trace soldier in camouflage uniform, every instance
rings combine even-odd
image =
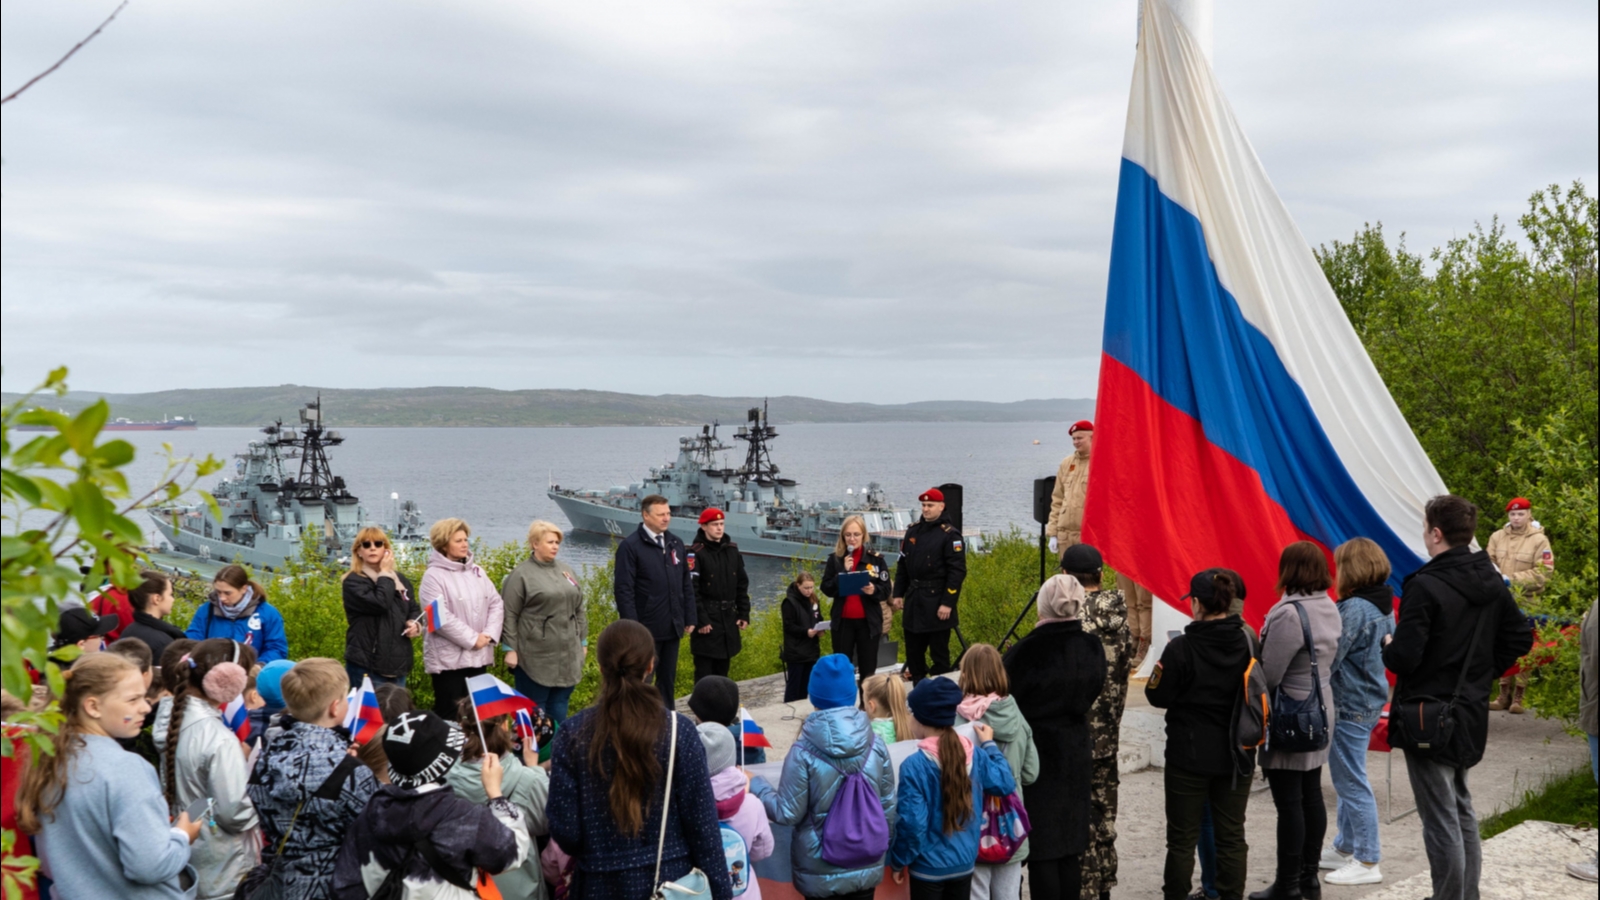
[[[1101,589],[1103,561],[1098,549],[1086,544],[1076,544],[1062,553],[1061,570],[1076,577],[1088,592],[1080,611],[1084,632],[1099,636],[1104,649],[1108,670],[1104,688],[1087,715],[1091,733],[1093,767],[1091,793],[1091,837],[1081,861],[1082,900],[1106,900],[1117,881],[1116,824],[1119,785],[1118,760],[1120,725],[1124,710],[1135,643],[1129,626],[1127,605],[1122,591]]]

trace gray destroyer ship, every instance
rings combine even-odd
[[[680,438],[677,460],[655,468],[642,481],[603,490],[550,488],[547,495],[560,507],[575,530],[622,538],[640,526],[639,500],[654,493],[666,497],[673,511],[670,530],[688,543],[694,541],[700,513],[709,506],[725,511],[727,533],[747,555],[822,560],[833,549],[845,517],[862,515],[870,535],[869,546],[892,563],[898,558],[901,537],[921,512],[890,506],[876,481],[850,500],[807,503],[798,497],[796,480],[783,477],[770,455],[770,444],[778,435],[762,407],[749,409],[746,424],[737,427],[733,439],[747,444],[744,464],[736,468],[717,465],[716,453],[734,449],[718,440],[718,424],[704,425],[698,435]]]
[[[323,427],[320,396],[300,410],[298,427],[286,427],[281,419],[260,429],[266,438],[249,442],[244,453],[236,454],[234,477],[221,479],[212,492],[222,517],[218,518],[206,503],[160,507],[151,511],[152,519],[175,553],[205,562],[228,563],[236,560],[259,570],[277,570],[299,555],[309,534],[317,543],[317,553],[338,565],[348,561],[354,539],[362,528],[380,523],[369,520],[357,497],[350,493],[343,478],[333,475],[325,449],[342,444],[343,435]],[[414,501],[402,501],[394,494],[396,524],[389,528],[398,556],[427,544],[426,525]]]

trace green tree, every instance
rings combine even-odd
[[[134,496],[121,469],[134,459],[134,447],[124,440],[101,440],[101,431],[109,415],[108,405],[100,401],[71,416],[35,406],[34,398],[44,391],[65,394],[67,369],[54,370],[38,388],[0,410],[0,558],[0,603],[3,607],[0,673],[5,691],[20,700],[33,697],[32,671],[41,673],[52,697],[61,695],[63,683],[59,669],[47,655],[58,612],[68,598],[79,599],[101,584],[101,572],[118,586],[137,586],[143,562],[140,528],[130,517],[135,511],[181,498],[199,478],[221,469],[222,463],[209,456],[202,461],[174,457],[169,446],[167,469],[153,489]],[[0,741],[5,754],[52,752],[46,736],[58,730],[62,718],[53,699],[44,707],[19,714],[11,721],[21,727],[19,742]],[[8,830],[3,836],[5,897],[19,896],[21,884],[32,882],[38,861],[14,855],[15,835]],[[36,436],[16,444],[19,425],[41,430]],[[57,652],[59,658],[70,659],[73,651]]]

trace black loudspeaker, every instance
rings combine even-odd
[[[1043,478],[1035,479],[1033,485],[1033,516],[1036,522],[1042,525],[1047,523],[1050,516],[1052,504],[1052,497],[1057,479],[1055,475]]]
[[[962,532],[963,520],[963,486],[955,483],[948,483],[937,486],[945,497],[945,514],[958,533]]]

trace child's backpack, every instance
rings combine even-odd
[[[750,867],[747,849],[744,839],[732,826],[724,822],[720,824],[720,833],[728,872],[732,888],[732,895],[736,897],[744,894],[748,887],[750,878],[754,877]]]
[[[1002,796],[983,794],[983,815],[978,852],[978,863],[999,865],[1008,863],[1016,853],[1031,830],[1031,823],[1024,806],[1016,792]]]
[[[860,765],[855,772],[845,773],[820,832],[821,843],[820,856],[826,863],[844,869],[856,869],[882,865],[882,860],[889,847],[889,829],[877,791],[863,772],[870,754],[863,754]]]
[[[1236,770],[1244,760],[1244,754],[1263,745],[1266,741],[1270,725],[1270,705],[1268,689],[1258,656],[1256,643],[1247,632],[1246,636],[1252,652],[1251,657],[1243,674],[1241,694],[1236,698],[1236,712],[1233,723],[1233,743],[1235,750]]]

